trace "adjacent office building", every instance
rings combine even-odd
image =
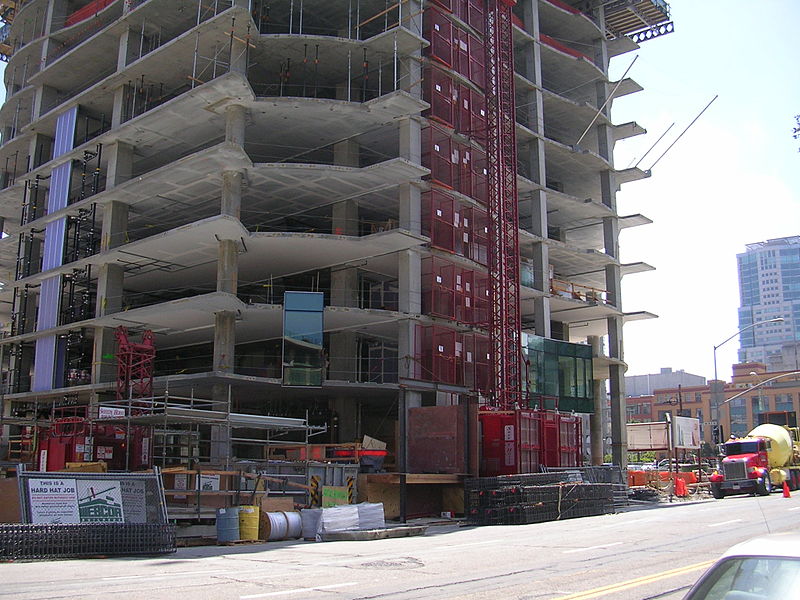
[[[800,268],[800,235],[747,244],[745,253],[737,255],[740,292],[739,325],[741,330],[755,323],[772,319],[783,318],[782,322],[763,323],[742,332],[740,336],[739,362],[763,362],[769,371],[775,372],[800,369]]]

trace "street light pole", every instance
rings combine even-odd
[[[719,434],[719,415],[720,399],[724,391],[724,384],[718,380],[717,361],[717,349],[743,332],[762,324],[769,323],[784,322],[784,317],[776,317],[753,323],[737,331],[732,335],[713,347],[713,355],[714,379],[710,385],[711,399],[711,407],[712,435],[715,430],[717,433],[717,439],[711,439],[716,444],[721,442]]]

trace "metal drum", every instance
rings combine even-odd
[[[221,508],[216,510],[216,519],[217,541],[221,543],[226,542],[237,541],[240,539],[239,518],[239,507],[232,507],[230,508]]]
[[[259,507],[250,505],[241,505],[239,509],[238,519],[239,523],[239,539],[244,540],[255,540],[259,539]]]

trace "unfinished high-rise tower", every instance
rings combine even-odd
[[[118,469],[183,462],[262,458],[270,443],[315,439],[334,444],[370,437],[385,441],[397,471],[429,473],[431,455],[461,455],[446,472],[474,472],[479,441],[491,446],[489,422],[476,440],[478,416],[522,409],[569,416],[558,435],[527,444],[512,436],[513,469],[580,462],[584,453],[602,462],[601,417],[609,382],[614,461],[625,462],[622,324],[648,314],[623,312],[620,278],[650,267],[620,262],[618,231],[650,222],[641,215],[618,215],[615,195],[621,184],[647,176],[640,169],[613,167],[614,143],[645,131],[635,123],[614,124],[609,117],[613,99],[642,89],[632,80],[609,81],[609,62],[645,39],[671,31],[668,5],[661,0],[31,0],[3,3],[6,101],[0,112],[2,311],[2,426],[9,459],[49,468],[36,443],[55,419],[127,431],[126,458],[85,439],[78,460],[97,460],[99,447]],[[560,426],[548,416],[537,422],[543,432]],[[440,433],[463,415],[464,431]],[[576,414],[595,415],[582,433]],[[424,432],[426,422],[443,429]]]

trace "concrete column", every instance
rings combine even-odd
[[[48,162],[51,158],[53,146],[53,138],[39,133],[34,133],[31,138],[29,149],[29,154],[31,157],[31,168],[34,169]]]
[[[44,85],[37,88],[33,100],[33,107],[32,109],[33,119],[36,119],[50,111],[57,102],[59,93],[57,89]]]
[[[226,115],[226,134],[225,141],[228,143],[244,146],[245,142],[245,135],[247,111],[245,107],[241,105],[231,105],[226,108],[225,117]]]
[[[612,171],[604,171],[600,173],[601,200],[603,204],[609,207],[616,212],[616,198],[615,200],[616,185],[615,178]]]
[[[348,139],[334,144],[333,149],[334,153],[333,164],[339,166],[360,167],[360,145],[357,140]]]
[[[399,322],[398,327],[398,350],[399,365],[398,373],[402,384],[402,379],[414,379],[417,364],[415,361],[415,339],[417,322],[409,318],[408,320]]]
[[[355,382],[358,378],[358,337],[356,333],[352,331],[339,331],[331,334],[329,347],[330,351],[330,358],[329,379],[343,381],[348,381]],[[341,413],[337,407],[337,411],[341,417]]]
[[[359,441],[359,404],[354,398],[338,397],[331,401],[332,408],[338,416],[337,441],[341,443],[346,443]]]
[[[604,380],[595,378],[592,382],[593,386],[594,407],[594,411],[590,416],[591,464],[595,466],[602,465],[604,461],[603,450],[603,443],[604,439],[603,430],[603,415],[605,404],[605,387],[603,384]],[[592,348],[592,354],[593,358],[601,358],[603,354],[602,338],[598,336],[589,336],[588,341]]]
[[[408,56],[398,56],[398,89],[404,89],[416,98],[422,98],[422,63],[421,59],[422,51],[421,45],[417,50],[411,51]],[[402,16],[401,25],[422,37],[422,25],[423,13],[420,0],[409,0],[401,5]]]
[[[408,117],[399,121],[399,133],[400,137],[399,152],[400,157],[408,160],[413,163],[418,164],[422,164],[421,149],[421,126],[419,121],[412,117]]]
[[[597,125],[598,154],[608,162],[612,162],[613,158],[614,139],[612,129],[607,125],[603,124],[598,126]]]
[[[422,210],[421,193],[420,189],[417,185],[410,183],[399,185],[399,227],[415,234],[421,234],[422,230]]]
[[[354,268],[335,268],[331,269],[331,306],[359,307],[359,287],[358,270]]]
[[[117,71],[123,71],[128,63],[128,56],[130,43],[132,35],[131,29],[127,29],[120,35],[118,51]]]
[[[104,264],[99,267],[97,283],[97,304],[95,313],[97,318],[122,311],[122,299],[124,287],[124,267],[118,264],[110,264]]]
[[[233,373],[235,364],[235,323],[236,313],[232,311],[220,311],[215,314],[214,346],[213,351],[213,370],[226,373]]]
[[[353,330],[330,333],[330,379],[353,381],[357,381],[358,359],[358,336]],[[331,306],[359,307],[359,286],[358,269],[350,267],[333,267],[331,271]],[[345,200],[332,205],[332,233],[336,235],[359,236],[359,213],[357,201]],[[333,162],[337,165],[358,168],[360,161],[360,145],[357,141],[350,139],[335,144]],[[334,409],[339,416],[338,440],[349,441],[348,436],[352,433],[356,418],[351,402],[339,399],[334,402]]]
[[[612,364],[609,368],[610,375],[609,380],[611,407],[610,419],[611,423],[612,451],[612,463],[618,465],[623,469],[627,467],[627,440],[626,423],[627,419],[626,410],[624,375],[625,370],[622,337],[623,322],[621,317],[611,317],[607,319],[609,335],[609,357],[619,360],[621,364]]]
[[[605,285],[607,292],[607,303],[621,310],[621,284],[620,267],[617,265],[607,265],[605,268]]]
[[[405,312],[413,314],[420,314],[422,309],[421,298],[422,300],[421,283],[422,260],[420,254],[413,250],[406,250],[398,253],[399,267],[398,288],[399,286],[399,310]]]
[[[93,365],[92,372],[92,384],[113,382],[117,374],[116,351],[116,341],[114,329],[109,327],[96,327],[94,333]]]
[[[240,220],[241,216],[241,208],[244,174],[240,171],[223,171],[222,176],[222,188],[221,209],[220,214],[234,217]]]
[[[104,205],[103,210],[103,218],[101,240],[101,252],[104,252],[127,243],[127,232],[129,205],[118,201],[113,201]]]
[[[134,146],[121,141],[118,141],[107,146],[108,168],[107,166],[106,188],[109,189],[131,179],[133,174]]]
[[[236,294],[238,289],[238,250],[237,241],[223,239],[218,242],[217,281],[216,291],[232,294]]]
[[[111,127],[112,130],[116,129],[123,123],[123,119],[127,118],[126,112],[127,86],[123,84],[114,90],[114,95],[112,104]]]

